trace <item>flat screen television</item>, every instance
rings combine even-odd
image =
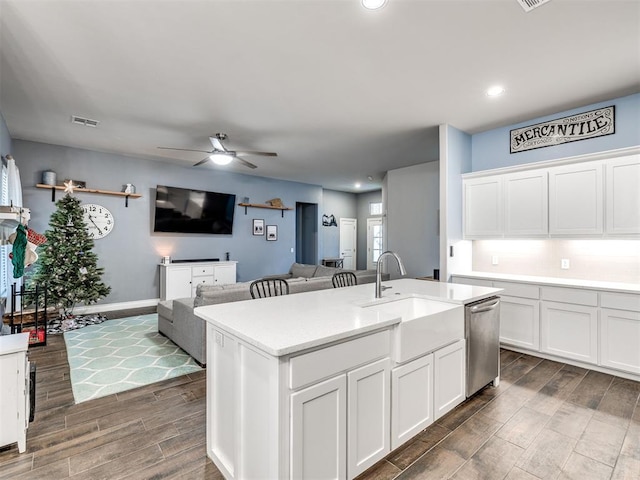
[[[154,232],[195,233],[228,235],[232,234],[236,195],[231,194],[205,191],[158,185],[156,189]]]

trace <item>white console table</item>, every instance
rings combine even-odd
[[[208,262],[179,262],[160,265],[160,300],[168,300],[179,298],[194,297],[196,293],[196,289],[198,285],[215,285],[236,284],[236,261],[210,261]]]
[[[29,406],[30,400],[29,377],[30,368],[27,354],[29,333],[16,334],[0,336],[0,429],[0,447],[18,442],[18,453],[23,453],[26,449],[26,432],[29,421]]]

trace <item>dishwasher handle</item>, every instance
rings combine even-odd
[[[470,312],[473,314],[479,313],[492,310],[496,308],[499,304],[501,300],[497,299],[492,303],[480,304],[481,305],[474,306],[470,308]]]

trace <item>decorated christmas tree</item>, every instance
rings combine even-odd
[[[49,304],[64,310],[63,317],[71,316],[76,303],[92,304],[109,294],[111,289],[100,280],[104,269],[97,266],[97,255],[93,252],[94,242],[87,232],[79,199],[67,194],[56,203],[57,209],[51,216],[48,229],[45,233],[48,242],[41,247],[37,268],[29,283],[36,285],[46,285]]]

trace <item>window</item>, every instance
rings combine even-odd
[[[382,215],[383,211],[382,210],[382,202],[372,202],[369,204],[370,208],[370,215]]]
[[[0,297],[8,298],[10,295],[8,266],[9,264],[9,254],[12,247],[9,243],[0,246]],[[3,165],[1,166],[0,183],[0,205],[8,205],[8,187],[7,168]],[[8,236],[9,234],[7,231],[4,235]]]

